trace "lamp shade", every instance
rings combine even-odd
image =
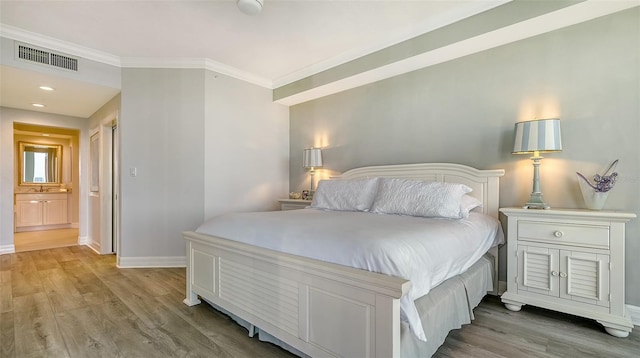
[[[323,166],[321,148],[310,148],[308,149],[304,149],[303,156],[303,166],[306,168],[320,167]]]
[[[542,152],[562,151],[560,123],[560,119],[541,119],[539,120],[534,120],[515,123],[515,136],[513,154],[523,154],[537,151]]]

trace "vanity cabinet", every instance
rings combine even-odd
[[[619,337],[627,337],[633,326],[625,305],[625,223],[637,216],[631,213],[607,211],[569,210],[536,210],[517,208],[502,208],[501,212],[507,216],[507,290],[500,299],[510,311],[519,311],[522,305],[527,304],[594,319],[603,325],[609,334]]]
[[[39,193],[37,194],[16,194],[16,228],[59,225],[68,223],[68,214],[67,193]]]

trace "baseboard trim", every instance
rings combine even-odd
[[[117,268],[152,268],[175,267],[186,267],[186,256],[166,257],[121,257],[119,256],[117,260]]]
[[[15,246],[12,244],[8,245],[0,245],[0,255],[7,254],[15,253]]]
[[[500,295],[505,292],[506,292],[507,288],[507,282],[505,281],[498,281],[498,291],[499,295]]]
[[[86,236],[79,236],[78,239],[78,245],[87,245],[88,241],[88,237]]]
[[[640,326],[640,307],[631,305],[626,305],[627,308],[631,318],[632,322],[635,326]]]
[[[101,252],[101,248],[99,243],[94,241],[93,240],[91,237],[86,237],[84,246],[85,245],[91,249],[96,253],[100,255],[102,254]]]

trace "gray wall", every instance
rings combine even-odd
[[[559,117],[562,122],[564,151],[546,155],[541,167],[542,187],[547,202],[553,207],[584,208],[575,175],[576,171],[591,175],[601,170],[614,159],[619,159],[619,181],[609,196],[605,209],[620,209],[640,214],[640,145],[638,141],[640,130],[640,8],[629,10],[403,75],[292,107],[290,111],[290,189],[298,191],[309,186],[309,176],[301,164],[302,148],[322,145],[325,167],[317,173],[320,178],[359,166],[425,162],[457,162],[485,169],[504,168],[507,172],[501,183],[501,206],[519,206],[525,202],[531,191],[532,165],[527,156],[511,155],[514,123],[521,120]],[[640,305],[640,218],[627,225],[626,285],[627,304]]]
[[[121,146],[121,237],[120,258],[153,257],[184,257],[184,243],[181,232],[192,229],[203,221],[204,194],[204,98],[205,93],[204,70],[188,69],[148,69],[124,68],[122,73],[121,112],[119,119]],[[129,176],[129,169],[137,167],[137,177]]]
[[[123,69],[121,108],[119,119],[121,166],[121,247],[119,253],[120,259],[141,258],[165,258],[174,263],[184,260],[185,248],[181,232],[195,229],[207,218],[227,212],[277,209],[277,199],[285,197],[288,187],[288,107],[272,103],[270,90],[206,70],[188,69]],[[137,177],[131,177],[129,173],[132,167],[137,168]]]
[[[205,219],[227,212],[273,210],[279,208],[277,199],[287,197],[288,190],[289,140],[289,107],[273,103],[271,90],[226,76],[207,71],[206,78],[206,103],[204,168],[205,182],[205,204],[204,211]]]

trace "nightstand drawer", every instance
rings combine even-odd
[[[520,221],[518,225],[518,240],[534,240],[540,242],[545,242],[554,244],[575,245],[609,249],[609,227],[590,225],[576,225],[564,223],[541,222],[529,221]]]

